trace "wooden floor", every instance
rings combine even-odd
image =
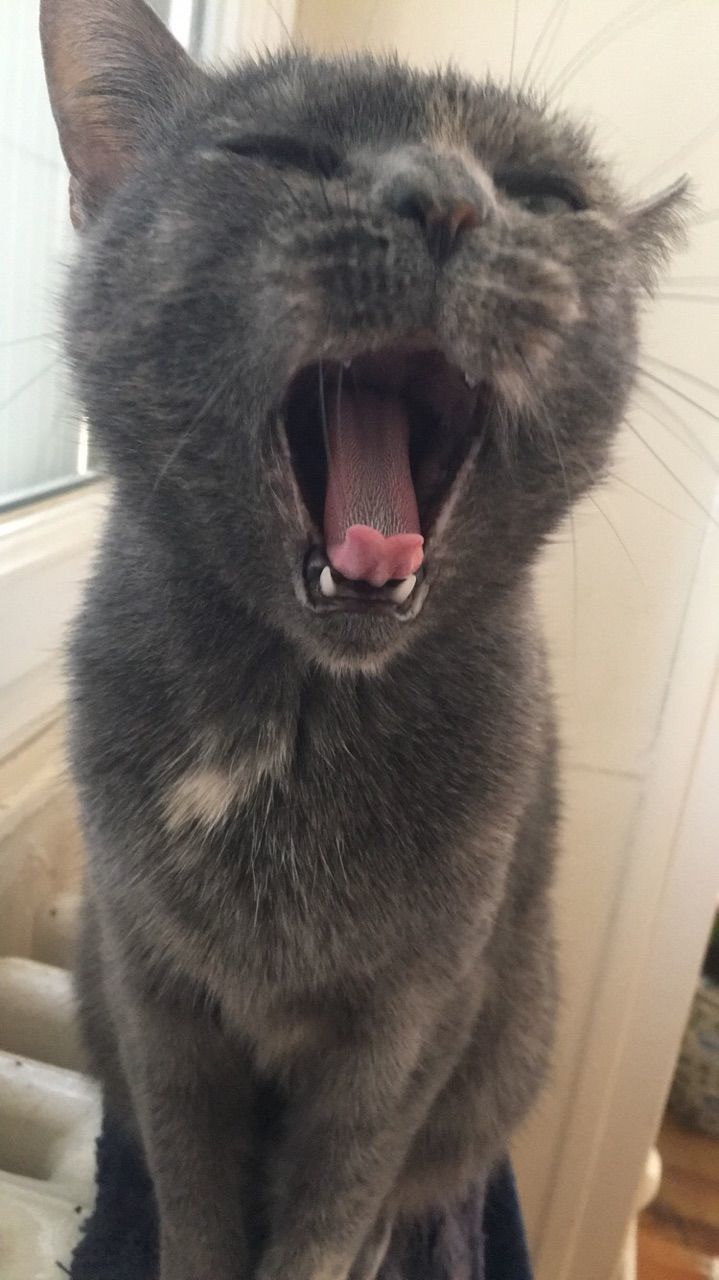
[[[658,1142],[663,1164],[662,1184],[657,1198],[640,1219],[638,1280],[719,1280],[719,1141],[685,1129],[667,1115]]]

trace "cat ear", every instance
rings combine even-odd
[[[685,175],[670,186],[644,202],[630,209],[627,219],[627,227],[639,264],[641,285],[650,293],[655,287],[661,271],[667,264],[673,252],[685,244],[687,215],[694,205],[689,180]]]
[[[107,198],[133,170],[137,155],[152,132],[202,74],[144,0],[40,0],[40,33],[50,99],[63,152],[70,171],[70,202],[73,225],[80,228],[99,214]]]

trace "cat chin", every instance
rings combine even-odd
[[[378,676],[384,671],[388,663],[407,647],[412,639],[416,624],[399,622],[390,618],[335,614],[325,619],[307,618],[307,625],[292,625],[289,629],[292,640],[298,645],[305,659],[310,663],[339,678],[355,674]]]
[[[299,651],[306,662],[338,677],[360,673],[372,676],[380,674],[389,662],[414,642],[423,622],[422,616],[429,591],[429,582],[423,570],[418,574],[416,585],[410,597],[401,605],[393,606],[385,601],[370,604],[365,610],[357,607],[355,601],[349,601],[346,610],[335,598],[318,607],[314,602],[315,597],[308,589],[303,566],[299,564],[292,575],[292,592],[281,613],[272,608],[272,624],[279,627]]]
[[[387,653],[381,656],[336,654],[325,652],[316,658],[317,664],[330,674],[340,679],[359,674],[371,677],[377,677],[382,674],[394,653]]]

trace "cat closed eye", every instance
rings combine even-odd
[[[247,135],[223,140],[219,144],[220,148],[240,157],[264,162],[277,168],[291,168],[322,177],[329,178],[336,174],[342,162],[341,157],[329,144],[282,135]]]
[[[509,169],[497,171],[494,176],[495,185],[515,203],[530,212],[541,215],[547,215],[581,211],[587,208],[587,203],[582,193],[575,184],[559,175],[528,170]]]

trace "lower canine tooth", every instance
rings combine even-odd
[[[392,590],[391,595],[392,600],[398,604],[404,603],[408,598],[412,592],[416,584],[416,575],[411,574],[403,580]]]
[[[329,565],[326,565],[322,570],[319,581],[321,593],[326,597],[332,597],[336,595],[337,589]]]

